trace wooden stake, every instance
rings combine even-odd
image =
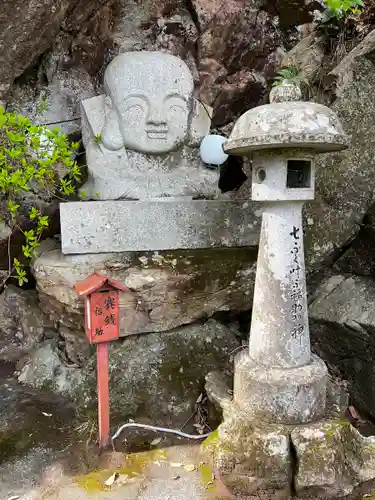
[[[99,428],[99,444],[100,450],[106,449],[110,443],[109,405],[109,392],[108,369],[108,342],[97,343],[97,373],[98,395],[98,406]]]

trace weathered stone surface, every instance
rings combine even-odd
[[[2,377],[0,388],[1,403],[0,408],[0,444],[2,468],[3,461],[10,457],[24,453],[33,446],[54,445],[64,443],[64,435],[74,419],[74,410],[68,400],[52,393],[41,391],[20,385],[13,379],[6,379]]]
[[[62,252],[66,254],[80,254],[114,252],[210,248],[215,247],[229,247],[256,246],[259,238],[260,218],[261,211],[257,205],[246,202],[235,202],[223,200],[210,201],[200,200],[156,200],[144,201],[85,202],[65,203],[60,205]]]
[[[81,100],[87,99],[95,95],[93,80],[85,70],[80,68],[70,68],[66,70],[60,69],[53,73],[47,84],[39,86],[37,91],[30,85],[19,85],[15,86],[9,107],[15,110],[21,114],[30,118],[35,124],[47,124],[52,123],[51,128],[58,128],[64,133],[69,135],[81,133],[80,114],[80,104]]]
[[[17,367],[20,372],[18,379],[19,382],[35,388],[48,390],[68,396],[73,387],[77,386],[81,379],[81,374],[79,370],[73,367],[69,367],[64,364],[59,357],[57,348],[56,341],[46,341],[37,347],[19,362]]]
[[[200,96],[214,108],[214,124],[227,123],[240,113],[261,103],[267,92],[266,78],[271,76],[283,56],[283,38],[278,15],[287,2],[280,2],[277,8],[271,2],[235,0],[223,4],[219,1],[207,2],[203,0],[194,0],[193,4],[196,9],[200,31],[198,41],[198,50],[199,56],[198,69],[200,77]],[[308,13],[311,7],[297,1],[293,12]]]
[[[328,375],[326,366],[320,358],[314,356],[309,363],[302,366],[291,368],[266,366],[254,361],[244,350],[237,357],[235,363],[234,388],[234,401],[236,405],[254,420],[259,419],[268,422],[286,424],[296,424],[316,420],[324,415],[327,390],[327,381]]]
[[[324,60],[324,38],[319,36],[317,33],[313,32],[299,41],[285,56],[281,63],[282,67],[294,66],[298,67],[304,77],[312,84],[318,76],[320,71],[322,70],[322,64]]]
[[[53,329],[53,324],[39,308],[36,293],[32,290],[22,290],[9,284],[0,298],[0,360],[13,362],[18,360],[46,337],[56,335]]]
[[[0,47],[2,55],[2,73],[0,83],[0,93],[3,94],[10,86],[15,78],[22,74],[25,70],[36,62],[38,57],[51,47],[64,23],[65,35],[69,37],[69,33],[81,31],[83,40],[89,38],[86,31],[88,18],[92,27],[93,21],[90,17],[110,3],[106,0],[98,0],[93,2],[84,0],[79,2],[80,7],[78,11],[77,2],[70,0],[59,1],[55,0],[42,0],[38,2],[18,0],[7,0],[1,4],[0,15]],[[77,18],[81,20],[81,24],[77,24]],[[80,15],[76,16],[79,10]]]
[[[230,249],[193,250],[147,253],[97,254],[77,256],[62,255],[57,242],[50,240],[42,244],[39,256],[33,264],[33,271],[36,281],[42,310],[57,322],[74,330],[83,329],[83,305],[73,288],[76,282],[85,278],[95,270],[120,281],[127,285],[133,292],[120,295],[121,334],[165,331],[193,321],[199,318],[210,316],[217,310],[246,310],[251,307],[255,270],[256,248]]]
[[[374,491],[375,479],[375,437],[364,437],[343,417],[342,410],[338,404],[328,405],[324,418],[304,425],[279,425],[250,418],[248,414],[240,411],[236,404],[229,405],[225,403],[224,423],[202,445],[202,455],[212,466],[231,494],[260,496],[272,494],[273,498],[289,498],[293,491],[298,498],[341,499],[361,499],[366,493]]]
[[[237,410],[232,409],[232,413],[212,436],[207,439],[202,445],[205,458],[210,460],[220,479],[232,494],[242,495],[246,498],[251,495],[264,494],[271,494],[272,498],[285,499],[289,498],[292,478],[292,462],[290,453],[289,434],[287,427],[273,424],[265,425],[260,422],[249,421],[246,416]]]
[[[375,327],[375,309],[373,305],[375,290],[375,284],[372,278],[340,275],[336,275],[329,278],[320,286],[314,295],[309,310],[313,345],[316,351],[347,380],[350,393],[357,406],[375,417],[375,368],[372,362],[375,354],[372,338]]]
[[[176,427],[180,427],[194,411],[194,405],[203,388],[205,376],[212,369],[222,370],[228,369],[230,354],[238,345],[234,335],[227,328],[212,320],[205,323],[187,326],[161,334],[155,333],[138,337],[134,336],[109,344],[109,362],[111,406],[111,424],[124,423],[130,418]],[[38,347],[23,363],[19,379],[22,383],[37,387],[48,387],[54,391],[74,398],[77,408],[83,411],[85,407],[95,408],[97,387],[96,380],[96,352],[82,370],[66,366],[58,357],[55,346],[50,342]]]
[[[236,155],[242,155],[262,149],[305,148],[310,148],[322,153],[329,151],[339,151],[347,148],[348,139],[336,114],[328,108],[320,104],[299,101],[294,92],[294,85],[285,85],[276,88],[270,96],[271,104],[257,107],[248,111],[239,118],[234,127],[228,140],[225,144],[223,149],[228,153]],[[288,96],[281,92],[284,88],[292,90]]]
[[[360,498],[367,492],[373,490],[375,475],[375,437],[364,438],[350,423],[344,420],[332,419],[294,428],[291,432],[291,438],[296,454],[298,462],[298,468],[294,479],[297,496],[303,498],[317,497],[322,498],[345,498],[351,494],[356,498]]]
[[[373,251],[375,244],[375,207],[373,204],[364,217],[360,230],[357,236],[346,251],[343,253],[335,263],[334,270],[336,274],[340,274],[344,273],[349,274],[353,274],[363,276],[373,276],[375,272],[375,256]]]
[[[371,32],[358,47],[348,54],[332,72],[334,80],[336,97],[330,109],[337,113],[343,125],[344,129],[352,138],[351,147],[345,152],[331,154],[319,159],[317,163],[317,185],[319,193],[327,205],[342,213],[344,224],[342,228],[342,233],[351,232],[353,236],[358,230],[358,226],[373,202],[374,180],[373,171],[375,157],[373,153],[375,147],[374,128],[375,108],[373,104],[373,96],[375,85],[375,73],[372,56],[375,46],[375,33]]]

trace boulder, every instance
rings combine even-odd
[[[80,383],[81,379],[81,373],[77,368],[66,366],[59,356],[56,340],[52,341],[49,340],[42,343],[38,346],[18,363],[17,368],[20,372],[18,378],[19,382],[38,389],[48,390],[52,392],[68,396],[73,387]]]
[[[36,2],[29,0],[6,0],[1,4],[0,13],[0,48],[2,55],[2,71],[0,79],[0,96],[6,94],[15,79],[24,73],[26,69],[38,62],[38,58],[49,49],[55,43],[59,42],[66,50],[71,49],[71,54],[84,65],[87,59],[99,59],[100,66],[103,62],[98,53],[100,45],[95,33],[101,32],[97,23],[101,20],[101,30],[105,24],[106,10],[116,2],[105,0],[97,0],[93,1],[83,0],[78,2],[74,0],[43,0]],[[71,43],[73,36],[75,40],[75,46],[73,49]],[[98,64],[96,63],[95,71],[99,70]]]
[[[109,364],[111,411],[111,424],[125,422],[130,418],[156,424],[180,427],[193,414],[196,401],[204,388],[205,377],[210,370],[229,370],[231,354],[239,345],[235,335],[225,327],[212,319],[205,323],[186,326],[168,332],[128,337],[109,344]],[[50,341],[38,347],[20,363],[19,381],[33,387],[51,389],[55,392],[73,398],[79,411],[96,408],[96,399],[97,383],[95,366],[96,360],[95,349],[91,358],[82,369],[66,366],[58,355],[56,346]]]
[[[152,332],[166,331],[192,322],[200,318],[210,317],[215,312],[221,310],[246,310],[251,308],[255,271],[256,248],[171,251],[164,252],[70,255],[62,255],[58,243],[48,240],[42,244],[38,257],[32,265],[42,310],[56,322],[75,331],[79,330],[83,331],[83,303],[78,297],[73,287],[77,281],[84,279],[94,271],[110,276],[123,283],[131,289],[131,293],[120,293],[121,334],[125,335]]]
[[[350,150],[328,155],[319,162],[317,169],[317,183],[319,192],[326,203],[342,213],[346,220],[349,220],[354,232],[373,202],[373,195],[375,184],[373,173],[375,165],[375,136],[374,132],[375,114],[375,105],[373,101],[373,95],[375,87],[375,69],[373,55],[375,48],[375,33],[373,30],[355,49],[351,51],[331,73],[335,88],[335,99],[331,108],[339,117],[347,134],[351,135],[352,139]]]
[[[4,478],[3,474],[6,469],[6,461],[23,455],[32,448],[49,450],[51,460],[53,455],[53,450],[60,450],[67,446],[74,428],[75,416],[74,408],[68,400],[49,392],[38,390],[20,385],[12,378],[2,378],[0,384],[0,444],[1,454],[0,458],[1,468],[1,481],[2,487]],[[21,483],[28,476],[27,469],[19,472],[18,479],[22,476]],[[13,494],[19,485],[15,480]],[[0,489],[0,494],[4,492]]]
[[[375,141],[374,137],[375,109],[373,102],[373,95],[375,87],[375,67],[373,61],[373,53],[375,49],[375,32],[373,31],[334,68],[329,75],[324,75],[325,67],[332,65],[324,51],[324,41],[317,33],[313,33],[299,42],[282,61],[282,65],[298,64],[302,74],[312,85],[311,90],[317,93],[316,100],[328,105],[338,116],[346,133],[351,136],[351,146],[347,151],[317,156],[316,199],[305,206],[306,246],[307,263],[309,270],[317,270],[325,264],[330,264],[340,257],[343,249],[357,236],[366,214],[372,205],[375,186],[373,172],[375,165]],[[322,81],[329,85],[323,92]],[[318,93],[314,85],[319,87]]]
[[[309,309],[312,342],[315,350],[331,367],[335,371],[348,381],[349,392],[358,408],[375,417],[375,366],[372,360],[375,358],[375,344],[373,337],[375,330],[375,308],[374,304],[375,282],[372,278],[355,276],[333,275],[323,282],[312,297]]]
[[[65,70],[58,70],[52,74],[48,84],[38,86],[36,90],[32,85],[16,85],[14,89],[10,107],[19,113],[30,118],[35,124],[51,124],[50,128],[58,128],[64,133],[69,135],[80,134],[81,130],[80,119],[80,101],[95,95],[94,85],[91,76],[83,69],[72,68]]]
[[[0,298],[0,361],[14,362],[18,360],[46,337],[55,336],[56,332],[53,329],[53,324],[39,308],[37,297],[35,290],[23,290],[9,284]]]

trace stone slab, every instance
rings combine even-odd
[[[73,202],[60,204],[62,250],[63,254],[87,254],[113,252],[209,248],[218,247],[235,247],[252,246],[258,244],[261,221],[261,211],[258,205],[244,201],[212,200],[178,200],[113,201]]]

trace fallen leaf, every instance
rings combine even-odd
[[[172,480],[177,480],[181,478],[179,477],[181,476],[177,475],[173,477]]]
[[[184,466],[184,470],[187,472],[191,472],[195,470],[196,470],[196,469],[195,465],[191,464],[188,464]]]
[[[20,496],[12,496],[7,500],[16,500],[20,499]]]
[[[162,438],[158,438],[154,439],[151,443],[152,446],[155,446],[159,444],[162,440]]]
[[[42,416],[43,415],[47,417],[52,417],[52,414],[46,413],[47,412],[42,412]]]
[[[118,479],[119,475],[118,473],[114,473],[104,482],[105,486],[112,486],[114,482]]]
[[[183,463],[171,462],[170,465],[173,468],[179,468],[183,466]]]

